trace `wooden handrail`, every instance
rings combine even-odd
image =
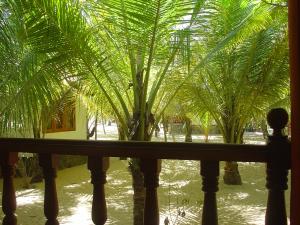
[[[241,145],[231,144],[215,144],[193,143],[148,142],[107,141],[95,141],[73,140],[34,139],[18,138],[0,138],[0,154],[6,152],[18,152],[41,153],[68,155],[100,155],[106,157],[122,157],[143,158],[166,159],[195,160],[231,161],[252,162],[267,162],[267,155],[268,149],[266,145],[255,145],[245,144]]]

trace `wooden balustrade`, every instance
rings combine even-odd
[[[204,193],[204,199],[202,217],[202,225],[218,225],[217,208],[216,193],[218,190],[219,165],[219,161],[201,161],[200,167],[201,167],[200,173],[202,177],[202,186],[203,184],[202,190]]]
[[[15,215],[16,207],[16,201],[15,190],[13,180],[13,178],[15,174],[15,165],[18,159],[18,156],[16,152],[6,152],[0,155],[2,160],[0,160],[3,179],[2,205],[2,209],[4,214],[3,223],[3,225],[16,225],[17,223],[17,219]]]
[[[55,181],[57,174],[56,175],[57,163],[57,157],[56,155],[46,154],[39,154],[39,164],[41,167],[43,171],[45,187],[44,198],[44,213],[46,218],[46,222],[45,225],[57,225],[59,224],[57,220],[58,213],[59,211],[57,195],[56,186],[56,181]]]
[[[144,175],[144,185],[146,189],[146,194],[144,214],[144,225],[159,225],[159,211],[157,193],[157,189],[159,185],[159,175],[161,168],[161,159],[178,159],[201,160],[200,174],[202,178],[202,189],[204,193],[204,199],[202,217],[202,225],[218,225],[216,193],[218,189],[219,161],[226,161],[267,162],[267,182],[266,186],[269,190],[265,222],[266,225],[286,225],[287,221],[285,205],[284,192],[287,188],[287,175],[290,168],[290,144],[286,136],[281,132],[287,123],[287,113],[281,109],[276,109],[271,111],[268,117],[269,124],[275,131],[269,138],[268,144],[263,146],[255,145],[206,144],[194,143],[130,142],[106,141],[85,141],[63,140],[41,140],[6,138],[0,138],[0,160],[3,178],[2,207],[4,214],[3,225],[17,225],[17,219],[15,215],[16,205],[16,200],[13,182],[14,170],[17,159],[17,152],[27,152],[38,153],[40,165],[43,170],[45,183],[44,210],[47,225],[59,225],[57,218],[59,210],[55,183],[57,162],[57,155],[88,155],[88,168],[91,173],[91,182],[93,186],[92,220],[95,225],[104,225],[107,219],[107,210],[104,187],[106,180],[106,172],[109,166],[109,157],[127,157],[140,158],[141,168]]]
[[[268,115],[268,122],[271,128],[273,128],[273,135],[269,137],[268,142],[269,154],[267,162],[267,182],[266,186],[269,191],[268,196],[266,216],[266,225],[287,225],[287,218],[286,213],[284,191],[288,188],[287,183],[288,170],[290,169],[290,152],[285,150],[290,148],[290,144],[288,140],[287,136],[284,136],[282,130],[286,125],[288,121],[288,115],[285,110],[279,109],[273,109]]]
[[[157,188],[159,185],[159,174],[161,170],[161,160],[153,159],[142,159],[141,162],[141,169],[144,175],[144,185],[146,189],[145,205],[144,214],[144,225],[159,225],[159,211],[157,193]]]
[[[107,219],[107,208],[106,204],[105,195],[104,185],[106,182],[106,171],[108,170],[109,166],[109,158],[105,157],[97,156],[99,157],[89,156],[88,159],[88,168],[91,172],[91,182],[93,185],[93,191],[92,212],[92,221],[93,221],[95,225],[104,225]]]

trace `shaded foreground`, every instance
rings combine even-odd
[[[201,191],[201,181],[199,173],[199,162],[191,161],[163,160],[162,171],[160,177],[159,197],[161,225],[167,216],[171,225],[189,225],[198,224],[201,219],[201,215],[203,199],[203,194]],[[240,172],[243,179],[243,186],[227,186],[220,180],[218,196],[219,224],[226,225],[255,225],[264,224],[264,219],[267,197],[267,191],[265,187],[265,165],[260,163],[240,163]],[[61,225],[75,225],[92,224],[90,217],[91,212],[92,190],[92,186],[90,183],[90,174],[85,165],[83,165],[63,170],[58,172],[57,186],[60,209],[59,220]],[[132,198],[131,177],[127,169],[127,162],[112,158],[111,161],[111,166],[107,174],[106,197],[108,208],[108,220],[106,224],[127,225],[132,225]],[[40,225],[44,224],[43,211],[43,184],[41,183],[34,189],[23,190],[17,187],[17,204],[18,202],[17,214],[20,225]],[[16,179],[17,186],[21,186],[21,179]],[[289,190],[286,193],[286,199],[289,199]],[[289,212],[289,202],[287,202],[287,212]],[[4,218],[1,210],[0,219]],[[221,170],[220,178],[223,175]]]

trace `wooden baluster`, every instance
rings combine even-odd
[[[56,155],[46,154],[39,154],[39,165],[42,167],[45,185],[44,200],[44,213],[47,220],[45,224],[48,225],[58,225],[59,223],[57,219],[58,214],[59,210],[57,195],[56,188],[56,182],[55,180],[57,175],[56,172],[57,165],[58,159]]]
[[[288,114],[284,109],[278,108],[270,111],[268,115],[268,122],[271,128],[273,128],[273,135],[268,137],[268,146],[269,152],[267,166],[267,182],[266,186],[269,190],[268,197],[266,214],[265,223],[267,225],[286,225],[287,221],[284,192],[287,188],[287,182],[288,170],[290,167],[290,145],[287,136],[284,136],[282,130],[287,125],[288,119]]]
[[[144,210],[144,225],[159,225],[159,209],[158,205],[157,188],[159,185],[159,174],[161,170],[161,160],[155,159],[142,159],[141,162],[141,171],[143,172],[144,176],[144,185],[146,189],[145,203]]]
[[[107,210],[104,185],[106,182],[106,171],[108,170],[109,166],[109,158],[107,157],[103,157],[89,156],[88,159],[88,168],[91,172],[91,182],[93,185],[93,191],[92,212],[92,221],[93,221],[95,225],[104,225],[107,219]]]
[[[15,216],[16,206],[16,201],[15,190],[13,180],[15,173],[15,165],[18,159],[18,153],[13,152],[11,153],[2,153],[1,156],[1,160],[0,160],[2,172],[3,180],[2,204],[2,209],[4,213],[3,224],[4,225],[16,225],[17,223],[17,217]]]
[[[215,161],[201,161],[201,171],[200,173],[202,177],[202,189],[204,193],[204,200],[202,216],[202,225],[217,225],[218,223],[217,208],[216,193],[218,190],[219,165],[219,162]]]

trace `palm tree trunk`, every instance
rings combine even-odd
[[[133,224],[136,225],[143,225],[144,223],[144,211],[145,195],[144,178],[143,174],[141,170],[140,159],[132,158],[134,159],[130,159],[129,164],[129,169],[131,173],[132,177],[132,185],[134,193],[133,198]],[[152,114],[150,114],[150,116],[143,122],[145,123],[143,128],[138,124],[136,129],[134,133],[131,138],[131,140],[136,141],[150,141],[151,137],[150,138],[149,127],[154,124],[154,118]],[[142,136],[139,135],[139,129],[144,129],[144,135]],[[135,116],[132,117],[135,118]]]
[[[96,113],[95,124],[95,135],[94,139],[97,140],[97,132],[98,118],[98,112]]]
[[[267,124],[265,120],[261,120],[261,121],[260,125],[262,130],[263,136],[264,139],[267,140],[268,134]]]
[[[233,161],[226,161],[225,163],[223,180],[225,184],[230,185],[240,185],[242,184],[242,180],[238,169],[238,163]],[[242,133],[240,135],[239,132],[234,132],[233,140],[232,141],[231,130],[235,128],[233,127],[228,126],[229,128],[226,135],[224,136],[227,138],[224,138],[225,143],[233,143],[238,144],[243,143],[243,139],[242,141],[243,136]]]
[[[191,119],[190,119],[187,117],[184,118],[185,122],[185,133],[186,131],[185,136],[185,142],[192,142],[192,130]]]
[[[27,189],[29,189],[31,186],[30,185],[28,173],[26,169],[26,164],[25,166],[24,160],[26,160],[26,158],[21,158],[18,162],[17,167],[18,171],[19,171],[22,178],[23,183],[22,188]]]
[[[164,141],[167,142],[168,141],[167,137],[168,127],[168,121],[163,114],[162,119],[163,129],[164,137]]]
[[[232,185],[241,185],[242,183],[241,177],[239,173],[238,166],[237,162],[232,161],[230,162],[226,161],[228,162],[225,162],[224,173],[223,179],[225,184]]]
[[[31,168],[33,172],[32,177],[30,181],[31,185],[33,183],[37,183],[42,181],[43,179],[43,173],[41,168],[39,165],[39,163],[38,154],[33,154],[32,162],[30,166],[33,168]],[[34,139],[40,139],[41,137],[41,128],[40,124],[37,123],[37,121],[34,121],[33,126],[33,133]]]
[[[117,123],[118,135],[118,140],[126,140],[126,136],[123,128],[119,123]]]
[[[132,177],[132,185],[134,193],[133,198],[133,224],[136,225],[143,225],[144,209],[145,193],[144,182],[144,178],[139,166],[134,166],[131,164],[129,167]],[[132,159],[132,163],[136,164],[138,160],[136,159]]]

